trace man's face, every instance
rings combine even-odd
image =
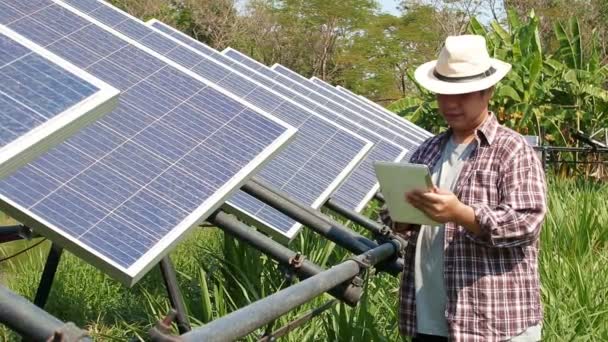
[[[492,90],[488,90],[470,93],[453,95],[436,94],[440,112],[448,124],[453,130],[460,131],[468,131],[473,130],[479,126],[485,119],[488,103],[492,93]]]

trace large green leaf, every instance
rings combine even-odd
[[[528,99],[534,95],[534,89],[535,89],[542,70],[543,63],[542,60],[542,56],[540,53],[536,53],[531,57],[532,61],[530,67],[530,72],[527,89],[528,95],[529,93]]]
[[[559,48],[558,53],[567,66],[571,68],[576,68],[577,64],[575,60],[575,56],[574,47],[572,41],[570,40],[562,23],[558,22],[559,23],[554,24],[554,29],[556,37],[559,43]]]
[[[495,21],[491,23],[491,26],[495,33],[498,35],[505,45],[510,45],[511,40],[511,36],[507,31],[503,29],[501,25]]]
[[[483,26],[476,18],[472,18],[470,22],[469,21],[468,31],[473,34],[479,35],[486,36],[487,32]]]
[[[507,19],[509,24],[510,30],[512,33],[517,29],[522,26],[522,24],[517,13],[513,8],[509,8],[507,11]]]
[[[517,102],[521,102],[521,98],[518,92],[512,87],[508,85],[503,85],[498,88],[496,94],[497,97],[507,97]]]
[[[575,69],[582,69],[583,61],[583,49],[582,42],[580,34],[580,27],[578,19],[575,17],[570,17],[570,23],[571,37],[572,43],[571,43],[573,50],[573,59],[575,63]]]

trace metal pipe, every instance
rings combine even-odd
[[[262,337],[257,342],[267,342],[276,341],[277,338],[284,336],[299,327],[328,310],[337,304],[339,302],[334,299],[325,303],[321,306],[308,311],[296,319],[283,326],[269,334]]]
[[[206,219],[227,233],[243,241],[277,261],[284,264],[289,264],[298,253],[295,252],[239,221],[233,216],[222,211],[218,211]],[[345,283],[331,289],[328,293],[351,306],[356,306],[362,295],[362,288],[348,283]],[[316,275],[324,271],[324,269],[310,261],[304,260],[293,269],[300,279],[306,279]]]
[[[325,217],[319,217],[320,213],[306,205],[299,203],[284,192],[274,189],[269,185],[257,179],[248,182],[240,188],[244,191],[276,209],[295,220],[311,228],[320,234],[337,243],[352,252],[358,254],[377,246],[376,243],[336,222],[330,222],[332,219]]]
[[[347,208],[330,198],[325,204],[327,208],[352,221],[370,231],[375,234],[380,235],[385,235],[387,227],[364,216],[354,211]]]
[[[171,306],[176,312],[176,321],[179,333],[182,334],[191,330],[191,327],[188,318],[187,312],[177,280],[174,268],[169,257],[170,256],[164,256],[159,264]]]
[[[579,147],[575,147],[555,146],[534,146],[534,150],[540,151],[545,150],[549,152],[576,152],[597,153],[608,153],[608,148],[599,148]]]
[[[52,285],[58,265],[63,249],[59,246],[55,244],[52,244],[45,265],[34,301],[35,305],[41,308],[44,308],[51,290]]]
[[[62,337],[61,341],[91,341],[86,332],[78,328],[71,323],[66,324],[35,305],[24,298],[14,293],[0,285],[0,322],[19,334],[28,340],[35,341],[54,341],[53,337],[56,336]]]
[[[20,225],[16,225],[14,226],[4,226],[0,227],[0,243],[9,242],[22,239],[20,235],[21,227]]]
[[[232,341],[247,335],[253,331],[334,287],[358,275],[365,267],[373,265],[392,256],[397,252],[399,247],[391,243],[386,243],[352,259],[343,262],[325,271],[247,306],[181,336],[182,341],[211,341],[215,342]]]
[[[281,191],[277,190],[257,179],[252,179],[240,188],[242,190],[283,213],[293,219],[303,224],[323,236],[355,254],[360,254],[378,246],[377,243],[345,227],[339,223],[323,215],[317,211],[293,199],[288,195]],[[404,262],[402,258],[399,258],[386,265],[386,271],[392,274],[398,274],[403,268]]]

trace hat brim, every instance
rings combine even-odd
[[[492,58],[491,61],[491,65],[497,70],[493,74],[485,78],[462,82],[450,82],[438,79],[434,74],[434,71],[437,60],[428,62],[418,67],[415,72],[414,76],[417,82],[423,87],[434,93],[448,95],[469,93],[482,90],[489,88],[499,82],[511,69],[511,64]]]

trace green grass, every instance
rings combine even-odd
[[[608,207],[604,204],[608,198],[608,186],[562,181],[551,185],[549,202],[550,208],[541,237],[541,271],[545,317],[543,329],[544,341],[594,340],[608,340],[608,284],[605,280],[608,262]],[[178,272],[178,278],[193,324],[201,325],[276,291],[286,285],[276,263],[249,247],[223,235],[217,228],[198,229],[170,255]],[[148,329],[168,312],[169,306],[158,268],[152,271],[130,290],[68,253],[64,253],[46,309],[62,320],[71,321],[89,330],[96,339],[105,341],[146,340]],[[365,295],[359,306],[352,308],[339,304],[280,340],[297,342],[322,340],[343,341],[399,341],[396,322],[398,280],[391,276],[380,274],[367,278]],[[11,289],[32,300],[49,246],[45,244],[1,266],[0,270]],[[318,237],[309,231],[304,231],[291,245],[292,249],[303,252],[308,259],[329,268],[349,256],[343,249]],[[321,305],[331,297],[323,295],[275,322],[274,327],[280,327],[304,312]],[[33,242],[18,242],[0,247],[0,255],[10,254]],[[11,341],[17,338],[4,327],[0,327],[0,341]],[[263,329],[245,339],[253,342]],[[373,216],[374,208],[369,208],[367,214]]]

